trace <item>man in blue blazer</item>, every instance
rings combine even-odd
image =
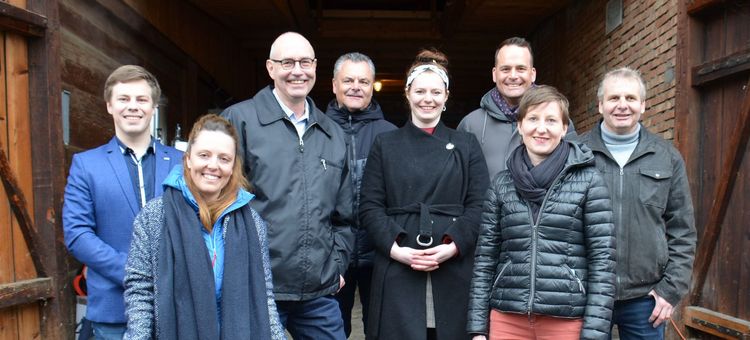
[[[95,337],[99,339],[122,339],[126,326],[126,317],[124,313],[123,284],[125,266],[131,238],[133,220],[147,201],[162,194],[162,182],[174,165],[181,164],[182,153],[176,149],[163,145],[151,137],[149,129],[154,110],[158,106],[161,90],[155,77],[141,66],[127,65],[118,68],[109,76],[105,84],[104,95],[108,112],[113,116],[115,136],[105,145],[74,155],[65,191],[63,211],[63,223],[66,246],[76,259],[88,266],[87,287],[88,298],[86,318],[92,321]]]

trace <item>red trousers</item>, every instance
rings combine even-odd
[[[499,312],[493,309],[490,315],[489,340],[527,340],[531,339],[542,340],[578,340],[579,338],[583,323],[583,318],[577,318],[574,319],[554,317],[542,315],[534,315],[507,313]]]

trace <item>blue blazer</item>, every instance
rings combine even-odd
[[[68,249],[76,259],[88,266],[87,287],[88,298],[87,305],[87,319],[97,322],[112,323],[126,323],[123,294],[124,288],[123,282],[127,257],[131,239],[133,221],[141,208],[133,187],[124,158],[116,139],[114,137],[109,143],[73,156],[64,196],[63,213],[64,238]],[[161,196],[163,191],[162,183],[172,167],[182,162],[182,152],[155,142],[155,197]]]

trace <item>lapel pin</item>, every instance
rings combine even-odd
[[[450,143],[449,143],[446,145],[446,149],[449,150],[455,149],[453,148],[455,147],[454,144]]]

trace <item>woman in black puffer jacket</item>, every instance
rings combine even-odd
[[[526,92],[519,106],[519,130],[524,142],[509,157],[507,170],[500,173],[493,181],[486,197],[477,247],[471,288],[467,330],[476,339],[538,338],[571,339],[607,339],[615,290],[615,237],[608,191],[594,164],[594,156],[586,146],[563,140],[568,123],[568,100],[553,87],[539,86]]]

